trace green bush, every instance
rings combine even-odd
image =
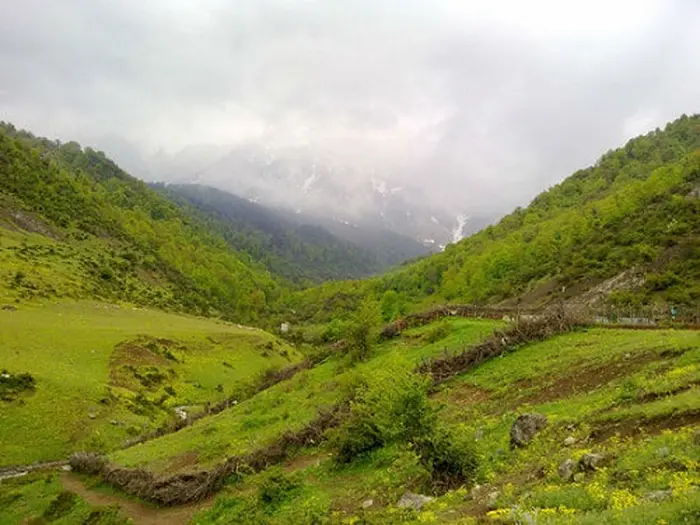
[[[395,363],[390,363],[368,375],[356,389],[347,420],[340,426],[331,432],[330,439],[337,452],[337,461],[342,465],[369,451],[399,440],[412,441],[430,433],[435,421],[435,415],[428,403],[427,391],[429,382],[426,377],[413,373],[407,367],[399,366]]]
[[[279,467],[273,467],[267,470],[260,483],[258,494],[258,500],[263,506],[274,508],[291,498],[299,490],[301,486],[298,480],[293,476],[286,473]]]
[[[435,324],[429,329],[424,333],[423,338],[424,341],[431,344],[441,340],[447,337],[451,331],[452,327],[449,321],[445,319]]]

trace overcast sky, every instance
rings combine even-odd
[[[527,202],[542,189],[595,160],[603,152],[682,114],[700,112],[700,0],[492,0],[480,2],[457,0],[137,0],[104,1],[88,0],[0,0],[0,118],[47,136],[88,141],[110,134],[125,138],[147,152],[174,151],[191,144],[235,144],[249,140],[277,144],[305,144],[328,151],[347,162],[371,162],[399,169],[406,179],[425,187],[431,195],[476,211],[503,210]]]

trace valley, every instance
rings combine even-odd
[[[147,185],[123,171],[101,151],[38,137],[4,123],[0,132],[0,524],[376,524],[421,523],[502,524],[685,524],[700,521],[700,245],[700,116],[684,116],[661,129],[636,138],[483,230],[432,254],[388,249],[377,252],[320,226],[308,227],[237,196],[202,186]]]

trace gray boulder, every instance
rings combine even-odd
[[[603,454],[595,453],[587,453],[582,456],[580,460],[579,464],[582,470],[592,471],[597,469],[602,465],[605,460],[605,456]]]
[[[559,465],[558,470],[560,477],[565,481],[570,481],[573,477],[577,469],[578,465],[573,459],[567,459]]]
[[[646,500],[654,502],[662,502],[671,499],[673,493],[670,489],[668,490],[659,490],[646,493],[644,497]]]
[[[409,508],[419,510],[427,503],[431,502],[434,498],[428,496],[407,492],[406,491],[397,504],[398,508]]]
[[[514,423],[510,431],[511,447],[522,447],[526,445],[533,439],[536,434],[547,426],[548,422],[547,417],[540,414],[533,413],[529,414],[524,414],[519,416]]]

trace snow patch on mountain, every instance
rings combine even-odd
[[[453,243],[457,243],[464,238],[465,234],[464,230],[468,222],[468,216],[465,214],[461,214],[456,217],[457,224],[453,229],[451,233],[451,238]]]

